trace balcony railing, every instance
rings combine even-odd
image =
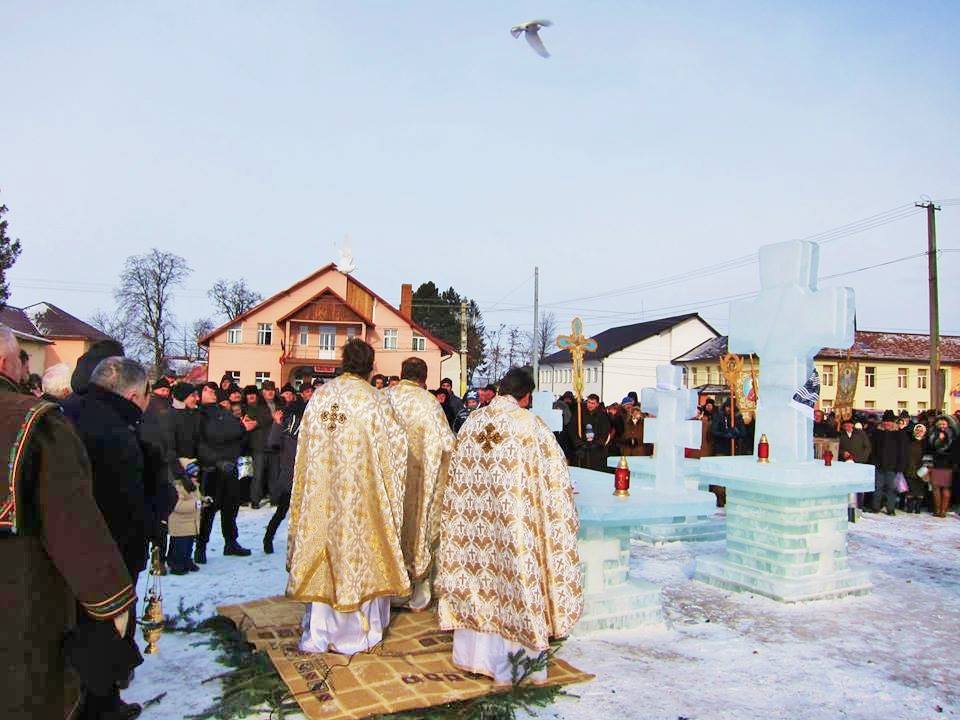
[[[336,348],[325,348],[317,346],[295,344],[291,346],[288,357],[300,359],[309,359],[332,360],[337,359],[338,355]]]

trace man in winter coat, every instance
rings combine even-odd
[[[595,394],[590,394],[585,402],[579,428],[576,410],[572,413],[571,420],[566,430],[577,466],[602,471],[606,469],[607,448],[606,444],[610,431],[609,419],[606,411],[600,407],[600,398]]]
[[[89,461],[82,443],[56,406],[19,393],[19,347],[10,329],[0,326],[0,452],[11,461],[0,466],[0,564],[4,577],[0,587],[0,605],[3,609],[0,648],[0,717],[11,720],[49,720],[75,717],[81,700],[79,678],[67,668],[63,634],[74,632],[78,612],[117,643],[115,632],[123,637],[131,626],[130,615],[136,599],[133,584],[92,493]],[[140,705],[120,705],[118,691],[114,717],[128,720],[139,715]]]
[[[869,463],[872,450],[870,439],[862,429],[855,429],[852,418],[843,421],[839,438],[839,446],[838,451],[841,461],[851,460],[856,463]]]
[[[149,388],[145,370],[135,361],[121,357],[107,357],[98,363],[83,386],[85,390],[69,397],[63,404],[64,415],[71,421],[85,447],[91,464],[93,494],[135,586],[139,573],[146,568],[148,543],[161,544],[161,522],[172,508],[171,487],[159,471],[149,468],[137,431],[149,398]],[[124,717],[125,706],[116,687],[104,696],[88,688],[86,705],[91,717],[109,716]],[[135,648],[134,623],[129,624],[126,637]]]
[[[203,507],[200,531],[195,550],[194,561],[200,564],[206,563],[206,551],[216,513],[221,513],[221,528],[225,544],[224,556],[249,556],[252,552],[239,544],[236,520],[245,490],[241,485],[238,474],[237,459],[244,454],[247,446],[247,433],[254,428],[249,418],[238,419],[217,404],[217,386],[213,383],[207,383],[202,387],[197,448],[197,457],[201,470],[201,487],[204,496],[211,498],[212,502]]]
[[[886,410],[883,415],[882,423],[874,435],[873,446],[873,454],[875,469],[875,489],[872,500],[872,512],[879,512],[883,503],[888,514],[894,516],[899,494],[897,487],[896,474],[905,472],[908,453],[909,438],[906,432],[899,428],[896,417],[892,410]]]
[[[244,400],[244,416],[253,422],[253,428],[248,435],[249,451],[253,458],[253,476],[250,480],[250,498],[251,508],[258,509],[262,500],[269,490],[269,478],[266,472],[266,461],[265,456],[267,436],[273,423],[272,415],[267,406],[263,401],[256,386],[248,386],[243,390]]]
[[[291,497],[300,423],[306,406],[302,401],[297,400],[289,404],[284,410],[276,409],[273,415],[273,420],[265,446],[276,456],[277,470],[270,479],[270,494],[275,510],[267,526],[263,541],[264,554],[272,554],[274,550],[273,542],[280,524],[288,513]]]

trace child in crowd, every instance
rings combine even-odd
[[[170,543],[167,559],[170,572],[175,575],[182,575],[201,569],[194,562],[192,558],[194,542],[199,532],[201,504],[201,496],[197,486],[197,478],[199,474],[199,466],[194,458],[180,458],[179,461],[184,473],[174,481],[178,497],[178,501],[168,520]]]

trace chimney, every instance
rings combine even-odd
[[[399,310],[401,315],[408,320],[412,318],[412,284],[401,284],[401,290],[400,305]]]

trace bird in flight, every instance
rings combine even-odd
[[[514,38],[524,34],[528,43],[538,55],[544,58],[549,58],[550,54],[545,47],[537,32],[543,27],[550,27],[553,23],[549,20],[540,19],[542,20],[531,20],[515,26],[510,31]]]

